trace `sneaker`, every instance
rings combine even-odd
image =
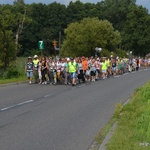
[[[46,80],[44,83],[45,84],[47,84]]]
[[[31,81],[29,81],[29,85],[31,85]]]

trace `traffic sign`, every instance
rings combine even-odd
[[[44,49],[44,42],[43,41],[39,41],[38,44],[39,49],[42,50]]]
[[[57,43],[57,42],[54,38],[53,42],[52,42],[54,47],[56,47]]]

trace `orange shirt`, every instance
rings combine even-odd
[[[86,60],[82,61],[83,69],[83,70],[87,70],[88,66],[88,63]]]

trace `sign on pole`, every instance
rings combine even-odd
[[[44,49],[44,42],[43,41],[39,41],[38,44],[39,49],[42,50]]]

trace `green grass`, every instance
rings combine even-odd
[[[116,114],[116,118],[118,121],[118,125],[111,139],[107,145],[107,150],[150,150],[150,82],[149,82],[142,87],[136,90],[129,103],[122,108],[118,114],[118,117]]]
[[[21,76],[21,77],[9,79],[0,79],[0,84],[4,84],[13,83],[18,82],[16,83],[20,82],[27,81],[27,77],[25,76]]]
[[[27,79],[26,74],[24,70],[26,61],[27,61],[27,58],[23,57],[18,57],[15,61],[11,63],[10,67],[4,72],[3,71],[3,76],[1,73],[0,80],[0,84],[6,84],[10,83],[19,82],[26,81]],[[19,73],[19,75],[14,76],[11,78],[7,78],[8,75],[11,75],[11,73],[8,73],[8,70],[13,70],[13,69]]]

